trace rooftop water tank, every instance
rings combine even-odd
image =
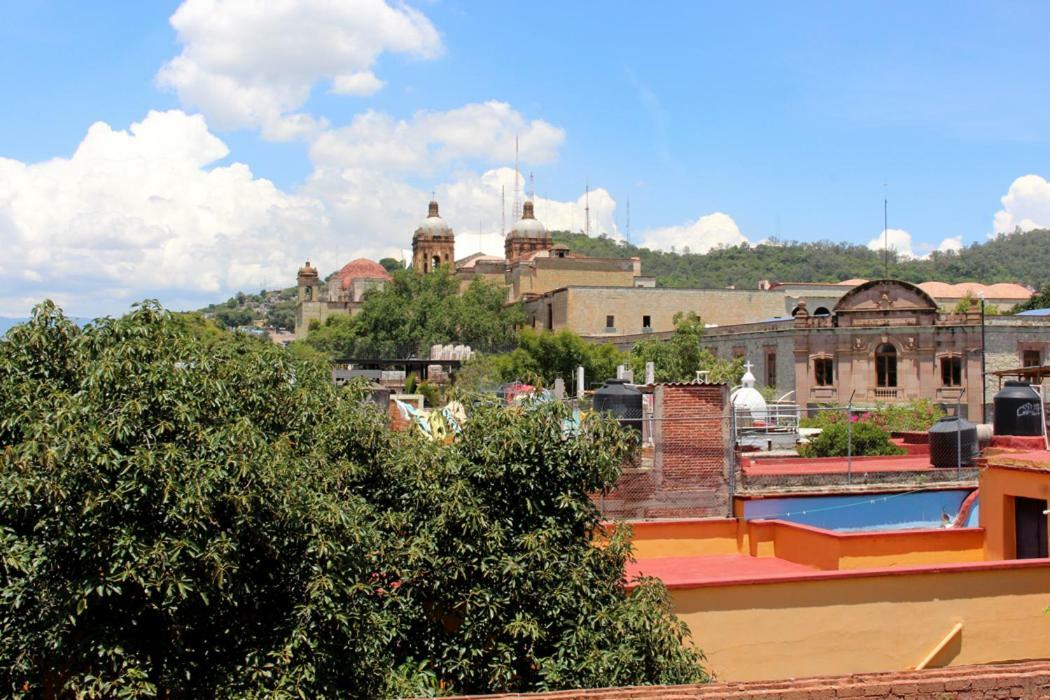
[[[1008,380],[994,398],[994,435],[1037,436],[1043,434],[1043,418],[1039,395],[1026,381]]]
[[[939,467],[971,466],[978,453],[977,426],[961,417],[949,416],[940,419],[928,432],[931,466]]]
[[[621,427],[628,428],[641,432],[642,428],[642,395],[639,390],[622,379],[608,379],[603,386],[596,391],[593,396],[593,410],[608,412],[618,419]]]

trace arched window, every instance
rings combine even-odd
[[[304,298],[307,302],[312,300],[312,294],[313,288],[307,285],[304,289]]]
[[[432,268],[436,270],[441,264],[441,259],[439,255],[435,255],[432,259]]]
[[[814,312],[814,316],[830,316],[830,312],[828,308],[822,306],[817,308]]]
[[[897,352],[895,346],[890,343],[883,343],[877,347],[875,354],[877,387],[897,387]]]

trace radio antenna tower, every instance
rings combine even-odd
[[[889,278],[888,270],[889,268],[888,229],[888,198],[886,192],[887,183],[884,183],[884,253],[883,257],[884,267],[884,280]]]
[[[626,236],[627,242],[629,245],[631,241],[630,236],[630,200],[628,195],[626,202]]]
[[[519,182],[519,151],[518,138],[516,135],[515,140],[515,155],[514,178],[515,179],[513,200],[512,217],[514,221],[518,221],[521,217],[521,208]]]
[[[585,186],[585,231],[586,235],[590,236],[590,219],[589,196],[589,179]]]

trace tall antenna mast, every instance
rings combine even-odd
[[[888,198],[886,192],[886,183],[884,183],[884,264],[884,279],[889,279],[888,269],[889,265],[888,246]]]
[[[519,179],[519,151],[518,138],[516,135],[515,140],[515,160],[514,175],[515,177],[512,217],[515,222],[521,218]]]
[[[629,245],[631,241],[630,234],[630,200],[628,195],[626,202],[626,237]]]
[[[590,219],[589,196],[589,179],[585,186],[585,232],[589,237],[590,233]]]

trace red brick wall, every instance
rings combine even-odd
[[[893,698],[901,700],[980,700],[996,698],[1050,698],[1050,662],[1040,661],[1001,665],[966,666],[906,672],[810,678],[771,682],[725,683],[679,686],[648,686],[562,691],[549,693],[465,696],[490,700],[701,700],[734,700],[739,698],[757,700],[808,700],[820,698]]]
[[[639,468],[625,469],[615,489],[603,496],[601,504],[606,517],[649,518],[727,516],[730,508],[728,458],[729,436],[728,387],[723,384],[669,384],[656,386],[652,460],[644,460]]]

